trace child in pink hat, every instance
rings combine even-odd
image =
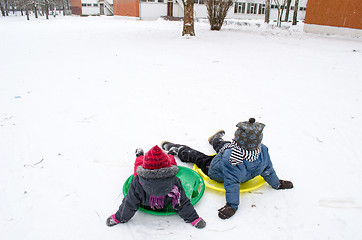
[[[134,177],[131,183],[127,194],[124,198],[117,212],[109,217],[105,223],[109,226],[113,226],[122,223],[126,223],[134,216],[140,205],[144,206],[148,206],[152,209],[161,209],[169,204],[172,204],[173,208],[185,222],[190,223],[197,228],[204,228],[206,223],[197,213],[186,194],[180,180],[176,175],[178,172],[178,168],[175,160],[172,155],[168,155],[160,148],[156,145],[145,154],[143,154],[143,149],[137,149],[136,152],[135,170]]]

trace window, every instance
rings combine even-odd
[[[234,12],[235,13],[243,13],[243,14],[245,13],[246,3],[236,2],[235,1]]]
[[[96,3],[93,4],[94,7],[98,7],[98,4]]]
[[[250,14],[256,14],[257,12],[257,4],[253,3],[248,3],[247,8],[247,13]]]
[[[92,4],[90,3],[82,3],[81,6],[84,7],[92,7]],[[98,6],[97,4],[96,6]]]
[[[265,4],[259,4],[258,14],[265,14]]]
[[[204,4],[204,0],[194,0],[194,3],[197,4]]]
[[[163,3],[165,1],[163,0],[158,0],[159,3]]]

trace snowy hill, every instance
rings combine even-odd
[[[362,40],[358,38],[305,34],[301,25],[279,29],[259,23],[240,24],[230,21],[220,32],[210,31],[207,22],[196,22],[196,37],[188,39],[181,37],[182,22],[124,20],[114,17],[59,17],[48,20],[42,19],[26,21],[26,17],[0,17],[0,147],[0,239],[20,240],[61,239],[174,239],[178,240],[220,238],[265,239],[361,239],[362,193],[358,186],[362,184],[362,101]],[[251,193],[242,194],[238,212],[230,220],[220,220],[216,211],[226,203],[223,195],[207,189],[195,209],[207,222],[206,229],[197,230],[177,216],[154,216],[139,212],[126,224],[110,228],[105,225],[106,218],[116,211],[123,197],[121,190],[124,182],[132,172],[135,148],[142,147],[145,151],[164,140],[185,144],[209,154],[214,153],[206,139],[217,130],[226,129],[226,139],[232,139],[236,123],[251,117],[266,124],[263,143],[268,147],[279,178],[293,181],[295,188],[291,190],[277,191],[266,185]]]

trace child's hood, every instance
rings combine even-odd
[[[173,166],[164,168],[151,170],[143,168],[141,165],[137,169],[137,176],[139,177],[139,181],[142,187],[148,195],[157,196],[163,196],[168,194],[176,183],[177,179],[176,175],[178,172],[178,167],[174,165]]]

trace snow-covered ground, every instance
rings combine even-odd
[[[279,29],[251,21],[247,24],[230,21],[219,31],[210,31],[207,21],[196,22],[196,36],[188,39],[181,36],[182,22],[126,20],[114,17],[91,17],[59,16],[48,20],[19,17],[0,17],[0,238],[5,240],[124,239],[279,239],[361,239],[362,195],[362,38],[305,34],[301,25]],[[253,192],[241,195],[241,203],[237,214],[229,220],[220,220],[216,210],[225,204],[224,195],[207,189],[203,197],[196,206],[196,210],[207,222],[207,228],[199,230],[186,223],[178,216],[155,216],[139,212],[126,224],[108,228],[105,223],[106,218],[116,211],[122,199],[122,186],[133,170],[134,150],[140,146],[146,151],[165,140],[186,144],[209,154],[214,153],[206,139],[217,130],[226,129],[226,139],[232,139],[236,123],[252,117],[266,124],[263,143],[268,146],[276,170],[280,178],[293,181],[295,188],[291,190],[277,191],[266,185]]]

